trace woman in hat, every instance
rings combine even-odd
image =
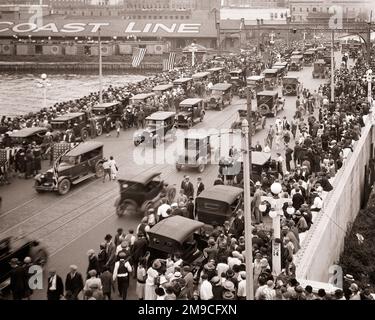
[[[145,285],[145,300],[156,300],[156,297],[155,290],[158,285],[159,271],[157,271],[161,269],[161,262],[157,259],[153,261],[152,265],[147,271],[147,277]]]

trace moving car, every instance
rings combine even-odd
[[[285,95],[299,95],[300,83],[299,78],[294,76],[286,76],[282,78],[283,85],[282,94]]]
[[[160,141],[164,141],[168,133],[171,134],[171,131],[174,126],[175,116],[175,112],[171,112],[159,111],[149,116],[145,119],[146,123],[146,128],[142,130],[135,133],[133,140],[135,147],[142,143],[151,144],[154,148],[162,142]]]
[[[176,164],[176,170],[179,171],[184,167],[197,168],[198,172],[202,173],[207,165],[211,162],[212,152],[212,148],[210,142],[210,136],[201,134],[190,134],[184,138],[184,150],[182,154],[177,155]]]
[[[312,74],[313,78],[326,78],[328,74],[327,67],[327,65],[324,60],[320,59],[314,63],[313,70]]]
[[[193,82],[193,79],[191,78],[180,78],[173,81],[173,85],[174,87],[178,87],[180,86],[186,91],[190,88]]]
[[[76,137],[76,140],[85,141],[89,138],[89,120],[87,114],[80,112],[75,113],[68,113],[64,115],[60,116],[56,118],[51,121],[51,126],[54,132],[60,132],[62,133],[69,129],[72,129]]]
[[[11,132],[9,135],[12,145],[16,146],[17,145],[22,145],[25,141],[28,145],[35,141],[37,145],[41,145],[43,143],[44,137],[48,130],[46,128],[42,127],[33,127],[29,128],[24,128],[20,130]]]
[[[223,67],[215,67],[207,70],[211,75],[211,79],[213,83],[214,84],[220,82],[220,78],[223,74],[225,70],[225,68]]]
[[[212,186],[202,191],[195,199],[195,212],[198,220],[209,225],[223,225],[226,220],[230,221],[234,216],[238,209],[242,208],[243,202],[243,189],[237,187],[225,185],[215,185],[217,186]]]
[[[150,101],[149,100],[154,98],[155,94],[154,92],[150,93],[146,93],[138,94],[130,98],[130,101],[131,105],[132,105],[138,109],[142,108],[146,116],[147,116],[157,111],[157,108],[152,106],[146,102]]]
[[[176,123],[177,127],[184,127],[191,128],[197,119],[202,122],[205,114],[204,107],[204,103],[202,99],[196,98],[190,98],[182,101],[179,105],[179,111],[176,116]]]
[[[158,95],[160,96],[167,92],[171,91],[173,88],[173,84],[163,84],[155,86],[152,90],[154,92]]]
[[[109,118],[111,119],[111,129],[113,129],[116,120],[121,118],[122,116],[122,111],[123,111],[120,103],[118,102],[111,102],[109,103],[104,103],[95,105],[92,109],[92,112],[96,121],[96,131],[98,136],[99,136],[103,133],[103,129],[104,123],[108,117]]]
[[[232,94],[231,90],[232,88],[232,84],[224,83],[218,83],[214,85],[213,85],[211,89],[211,93],[208,98],[206,102],[206,108],[209,109],[217,109],[222,110],[225,106],[226,105],[230,105],[232,100]]]
[[[251,90],[252,94],[252,98],[255,98],[257,93],[264,90],[265,79],[264,76],[249,76],[251,77],[247,77],[247,87]]]
[[[262,115],[269,115],[276,116],[278,112],[284,108],[284,105],[280,105],[279,100],[279,96],[277,91],[262,91],[257,94],[257,109],[260,113]]]
[[[315,58],[315,52],[313,51],[307,50],[309,51],[307,51],[303,54],[304,64],[304,65],[308,66],[312,65],[313,62]]]
[[[240,88],[241,88],[244,86],[244,82],[242,78],[242,74],[243,74],[242,70],[233,70],[229,72],[230,79],[230,83],[233,85],[232,92],[233,90],[233,94],[237,95]]]
[[[144,172],[131,179],[117,179],[120,187],[120,197],[115,200],[116,213],[118,216],[127,215],[134,215],[138,213],[144,214],[149,208],[153,208],[159,203],[164,186],[164,181],[160,178],[161,172],[152,173]]]
[[[30,257],[35,265],[39,265],[43,267],[48,261],[48,253],[45,247],[43,246],[37,241],[25,238],[8,237],[0,240],[0,292],[5,291],[9,287],[10,283],[10,274],[12,269],[10,263],[11,259],[18,259],[22,263],[25,257]]]
[[[273,64],[272,69],[274,69],[278,70],[277,76],[279,77],[277,78],[280,78],[286,75],[287,74],[287,70],[286,66],[282,65],[274,65]]]
[[[265,86],[266,90],[271,90],[277,87],[278,79],[278,70],[276,69],[265,69],[263,72],[263,74],[265,78]]]
[[[193,82],[194,81],[195,82],[200,82],[205,81],[209,79],[211,75],[210,72],[199,72],[192,75]]]
[[[149,230],[148,235],[149,240],[150,256],[149,260],[152,261],[156,258],[166,259],[169,254],[179,255],[183,261],[188,264],[192,264],[195,268],[199,268],[204,260],[205,259],[202,253],[207,244],[201,234],[205,223],[180,216],[172,216],[159,222]]]
[[[289,65],[289,70],[294,71],[300,71],[303,67],[303,55],[292,55],[291,58],[290,67]]]
[[[252,129],[253,128],[252,134],[254,135],[256,131],[259,126],[263,129],[264,129],[266,122],[266,116],[262,116],[258,111],[251,110]],[[241,129],[242,127],[242,121],[247,118],[247,109],[245,108],[241,108],[239,109],[238,110],[238,116],[237,120],[232,123],[231,128],[232,129]]]
[[[56,160],[54,167],[45,173],[39,174],[35,177],[35,182],[34,187],[37,192],[52,191],[56,191],[61,195],[67,194],[70,190],[72,185],[75,185],[88,179],[94,177],[98,178],[103,177],[104,172],[103,165],[103,143],[95,141],[91,141],[78,144]]]

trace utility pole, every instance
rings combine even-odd
[[[251,148],[252,132],[251,107],[251,102],[250,89],[251,88],[247,87],[247,119],[244,119],[242,123],[243,147],[244,151],[243,156],[243,166],[244,174],[243,172],[244,190],[244,207],[245,229],[245,244],[246,266],[246,300],[254,300],[254,294],[253,267],[252,244],[251,215],[251,200],[250,187],[251,165]]]
[[[100,86],[99,93],[99,103],[101,104],[103,103],[102,98],[103,85],[102,84],[102,53],[101,42],[100,27],[98,30],[98,38],[99,56],[99,88]]]
[[[372,17],[372,11],[371,9],[369,23],[368,23],[367,40],[367,60],[368,66],[370,69],[371,65],[371,35]]]
[[[331,52],[331,102],[334,102],[335,98],[335,73],[334,75],[335,70],[334,61],[335,63],[334,56],[334,30],[332,30],[332,35]]]

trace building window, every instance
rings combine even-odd
[[[278,13],[276,11],[275,15],[275,19],[279,18],[278,17]]]
[[[281,20],[282,18],[283,20],[284,15],[282,12],[280,15]]]
[[[296,10],[295,6],[294,8],[293,6],[292,11],[295,12]]]
[[[175,16],[175,19],[178,20],[179,18],[179,16]]]
[[[306,8],[306,12],[309,12],[309,8]]]
[[[91,10],[91,16],[93,16],[93,12]]]
[[[82,16],[86,15],[85,14],[83,10],[82,12]]]
[[[311,10],[314,12],[316,12],[317,11],[315,7]]]
[[[270,15],[271,21],[273,18],[273,13],[271,11]]]
[[[300,11],[301,13],[303,10],[301,6]]]

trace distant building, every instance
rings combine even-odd
[[[235,20],[239,21],[243,18],[245,22],[245,25],[256,24],[258,20],[262,19],[264,24],[286,24],[286,19],[289,12],[289,8],[283,7],[285,8],[263,8],[259,9],[235,8],[222,8],[220,11],[220,17],[221,21],[228,20]]]
[[[268,8],[285,7],[287,2],[286,0],[222,0],[221,4],[223,9],[224,8]]]

